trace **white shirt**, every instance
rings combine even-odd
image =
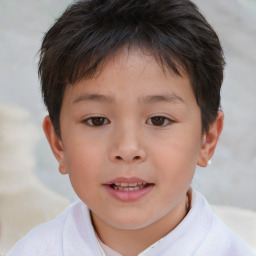
[[[205,198],[198,192],[193,189],[192,196],[191,208],[186,216],[177,227],[164,237],[141,253],[137,256],[169,256],[173,255],[178,256],[252,256],[254,255],[250,249],[229,229],[215,216]],[[56,219],[41,225],[32,230],[28,235],[17,243],[7,256],[102,256],[102,249],[93,228],[91,221],[89,209],[81,200],[72,204],[59,216]]]

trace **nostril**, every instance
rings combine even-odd
[[[136,156],[132,158],[134,159],[132,160],[138,160],[142,157],[138,156]],[[116,156],[117,161],[118,160],[122,160],[123,158],[120,156]]]

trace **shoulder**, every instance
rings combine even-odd
[[[60,244],[61,231],[61,227],[60,222],[54,220],[49,222],[42,224],[38,226],[31,231],[22,239],[14,246],[7,256],[29,256],[36,255],[40,256],[47,255],[55,255],[51,253],[53,251],[56,253],[58,249],[58,244]]]
[[[211,208],[206,200],[200,193],[196,192],[196,196],[203,198],[205,211],[207,212],[208,216],[212,216],[212,223],[204,240],[198,249],[196,255],[197,256],[205,255],[210,256],[252,256],[254,255],[247,245],[244,242],[244,241],[222,222],[213,212]]]
[[[198,251],[199,255],[205,255],[205,252],[207,252],[209,256],[217,256],[215,255],[224,256],[230,256],[228,255],[237,256],[253,256],[253,253],[240,237],[239,237],[231,230],[220,220],[215,216],[214,215],[213,223],[212,227],[204,241]]]
[[[44,255],[51,256],[55,256],[62,255],[63,234],[65,231],[67,224],[72,226],[71,222],[67,220],[74,219],[74,215],[81,210],[82,206],[80,201],[75,203],[74,203],[67,207],[57,218],[53,220],[40,225],[31,230],[26,236],[17,243],[7,255],[8,256],[46,256]]]

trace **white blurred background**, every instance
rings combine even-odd
[[[219,144],[211,165],[206,168],[198,168],[193,182],[195,187],[205,195],[211,203],[235,206],[256,210],[256,95],[256,0],[195,0],[196,3],[217,32],[224,48],[227,64],[222,92],[222,107],[225,114],[225,127]],[[46,141],[41,126],[42,121],[46,113],[41,99],[37,74],[37,58],[36,54],[40,47],[41,39],[49,27],[62,12],[70,2],[69,0],[43,0],[39,1],[31,0],[0,0],[0,105],[7,104],[15,104],[31,112],[31,119],[40,131],[40,139],[36,146],[35,155],[36,163],[35,172],[42,182],[50,188],[72,200],[76,198],[73,192],[67,176],[61,176],[58,172],[58,167]]]

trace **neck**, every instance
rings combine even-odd
[[[101,241],[108,246],[114,250],[120,253],[124,256],[132,256],[137,255],[141,252],[173,230],[183,219],[189,211],[188,201],[188,197],[187,195],[174,210],[156,222],[146,227],[140,229],[130,230],[126,230],[118,229],[108,225],[102,221],[92,214],[92,217],[95,229]]]

